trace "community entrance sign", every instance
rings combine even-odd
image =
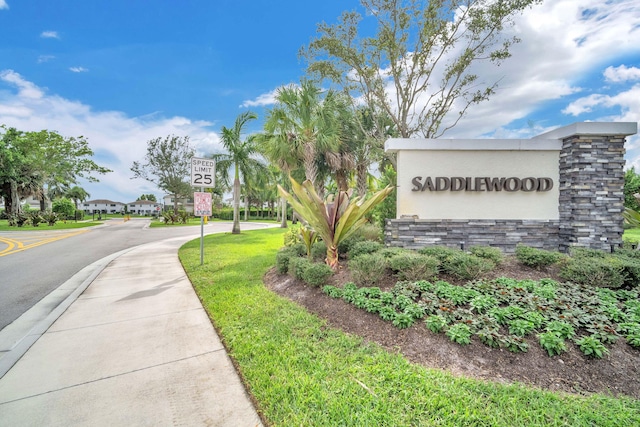
[[[429,139],[390,139],[385,144],[386,152],[397,154],[397,217],[386,221],[385,241],[388,245],[413,248],[435,245],[456,246],[495,246],[512,253],[518,243],[545,249],[567,251],[574,246],[609,250],[622,244],[622,227],[625,138],[637,132],[637,123],[608,123],[586,122],[567,126],[530,139],[501,140],[489,139],[463,140]]]

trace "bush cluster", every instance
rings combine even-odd
[[[566,258],[564,255],[556,251],[549,251],[518,244],[515,253],[518,261],[527,266],[533,267],[538,269],[547,267],[553,264],[557,263]]]
[[[571,252],[571,257],[561,270],[560,274],[563,279],[586,285],[616,289],[622,287],[631,287],[640,283],[640,251],[623,249],[610,254],[600,251],[581,248],[574,248]]]

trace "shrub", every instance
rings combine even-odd
[[[328,278],[332,276],[333,270],[327,265],[323,263],[313,263],[303,269],[302,274],[302,280],[303,280],[310,285],[319,287],[326,284]]]
[[[471,337],[472,333],[470,328],[468,325],[461,323],[456,323],[449,328],[446,333],[450,340],[463,345],[471,343]]]
[[[321,240],[320,242],[316,242],[312,244],[310,252],[311,256],[311,259],[315,261],[323,261],[326,257],[327,250],[326,245]]]
[[[381,242],[383,233],[382,228],[378,225],[371,223],[366,223],[359,228],[356,232],[366,240],[371,241]]]
[[[456,255],[463,253],[460,249],[453,248],[442,246],[429,246],[419,250],[418,253],[426,255],[435,256],[440,262],[441,270],[447,271],[448,267],[448,261]]]
[[[411,315],[406,313],[396,313],[394,318],[392,322],[394,326],[400,329],[404,329],[409,327],[415,322],[415,318]]]
[[[172,211],[166,211],[162,213],[163,220],[165,224],[172,224],[172,225],[179,221],[179,217]]]
[[[515,251],[516,257],[522,264],[539,269],[556,263],[562,260],[565,256],[558,252],[544,250],[526,246],[521,244],[518,244]]]
[[[405,249],[397,247],[386,247],[379,250],[378,253],[386,259],[388,259],[396,255],[401,254],[408,252],[410,252],[410,250]]]
[[[366,240],[364,240],[354,244],[351,248],[348,254],[349,258],[353,258],[363,254],[368,254],[376,252],[384,247],[382,244],[378,242]]]
[[[38,227],[40,223],[44,221],[44,218],[41,216],[39,211],[33,210],[35,211],[31,211],[27,212],[27,215],[29,219],[29,221],[33,227]]]
[[[42,216],[44,220],[49,226],[53,226],[58,221],[59,217],[55,212],[49,211],[47,211],[42,214]]]
[[[565,339],[574,337],[576,333],[572,326],[568,323],[557,320],[553,320],[547,324],[546,331],[553,334],[557,335],[561,338]]]
[[[303,278],[305,270],[311,266],[311,262],[306,258],[302,257],[289,258],[288,273],[295,278],[298,279],[304,280]]]
[[[348,254],[356,243],[361,242],[365,240],[363,236],[359,235],[356,231],[350,236],[342,241],[338,245],[338,253],[342,256]]]
[[[608,349],[601,343],[595,335],[582,337],[574,342],[579,346],[579,347],[582,352],[587,356],[591,356],[597,358],[601,358],[609,353]]]
[[[502,251],[498,248],[485,246],[475,246],[470,248],[470,253],[480,258],[486,259],[492,261],[496,265],[500,265],[504,258]]]
[[[296,250],[291,247],[286,247],[277,252],[276,257],[276,269],[278,273],[283,274],[287,274],[289,267],[290,259],[300,257]]]
[[[333,298],[342,298],[343,292],[343,290],[334,286],[330,285],[325,285],[323,288],[323,292],[329,296]]]
[[[377,253],[371,254],[364,254],[354,258],[349,261],[349,268],[350,268],[353,280],[361,286],[372,285],[376,284],[385,274],[387,266],[387,259]]]
[[[538,335],[540,346],[547,351],[549,356],[554,356],[566,351],[566,345],[563,338],[555,333],[551,332],[546,332]]]
[[[284,241],[284,245],[288,247],[294,245],[298,243],[303,243],[300,234],[300,225],[293,225],[288,228],[283,237]]]
[[[444,329],[447,324],[447,320],[443,316],[437,315],[431,315],[425,319],[425,323],[428,329],[435,333],[439,333]]]
[[[492,261],[462,252],[459,252],[448,259],[445,265],[446,270],[457,277],[466,280],[475,280],[485,273],[495,268],[495,264]]]
[[[52,204],[52,211],[58,213],[63,219],[72,218],[74,214],[75,210],[75,205],[70,199],[66,198],[59,198],[54,200]]]
[[[395,255],[389,259],[389,266],[396,274],[400,280],[413,280],[429,279],[437,276],[439,263],[438,258],[409,251],[404,253]]]
[[[619,288],[624,284],[627,276],[623,264],[611,257],[607,258],[602,258],[591,257],[587,258],[573,258],[563,266],[559,274],[563,279],[577,283],[590,286],[598,286],[610,288]]]
[[[346,239],[340,242],[338,246],[338,250],[340,254],[350,254],[353,246],[359,242],[370,241],[381,243],[381,238],[382,232],[379,226],[370,223],[366,223],[358,229]],[[349,255],[352,257],[355,255]]]
[[[190,217],[190,214],[184,210],[180,210],[178,213],[178,217],[181,224],[187,224]]]

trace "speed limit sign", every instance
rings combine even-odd
[[[215,161],[211,159],[193,157],[191,161],[191,185],[195,187],[211,188],[215,187]]]

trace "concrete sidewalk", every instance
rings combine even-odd
[[[191,237],[172,239],[136,247],[118,255],[93,279],[88,287],[42,335],[0,380],[0,426],[235,426],[257,426],[262,424],[228,356],[178,260],[177,249]]]

